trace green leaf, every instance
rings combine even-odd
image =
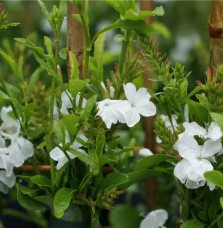
[[[89,184],[90,180],[92,177],[92,173],[90,172],[88,172],[82,180],[79,186],[78,191],[78,192],[82,193],[85,189],[88,184]]]
[[[35,184],[40,187],[50,187],[50,188],[52,187],[51,182],[46,176],[40,175],[35,175],[37,176],[32,176],[30,180]]]
[[[69,90],[73,97],[76,98],[76,97],[78,93],[79,92],[84,89],[86,85],[89,81],[90,80],[83,80],[75,79],[71,79],[69,82]]]
[[[75,54],[73,52],[69,51],[69,56],[70,72],[70,79],[73,80],[73,79],[78,80],[79,78],[79,73],[78,64]]]
[[[75,189],[65,188],[61,188],[56,194],[54,200],[54,213],[55,217],[60,218],[64,215],[65,210],[69,207],[71,199],[73,194],[76,190]]]
[[[145,11],[137,12],[132,9],[129,9],[127,10],[122,18],[124,20],[131,20],[135,21],[139,20],[143,20],[148,17],[153,16],[163,16],[165,12],[164,11],[163,7],[161,6],[157,7],[154,11]]]
[[[86,121],[89,117],[93,109],[96,104],[97,96],[95,96],[97,95],[93,96],[88,100],[84,109],[83,111],[82,109],[81,117],[82,121]]]
[[[140,170],[134,171],[133,172],[127,173],[129,180],[127,182],[120,185],[121,188],[126,189],[133,184],[134,184],[141,181],[146,179],[150,177],[154,177],[160,174],[162,172],[160,171],[146,169],[142,170],[144,169]]]
[[[211,112],[213,113],[210,113],[211,116],[213,120],[217,122],[217,123],[220,127],[223,132],[223,115],[222,114]]]
[[[171,34],[167,27],[162,23],[158,22],[153,22],[152,26],[153,28],[154,30],[155,28],[156,34],[160,34],[166,38],[168,38],[166,39],[170,38]]]
[[[71,137],[72,137],[77,134],[77,133],[79,130],[79,116],[75,116],[74,114],[68,114],[70,115],[65,115],[64,114],[63,119],[66,129],[69,133]]]
[[[65,142],[65,136],[66,128],[63,120],[60,120],[56,121],[53,127],[53,129],[57,137],[64,146]]]
[[[72,17],[77,20],[81,25],[82,23],[82,22],[80,14],[72,14]]]
[[[154,166],[158,165],[163,162],[166,161],[168,161],[171,157],[167,155],[159,154],[154,154],[154,155],[143,158],[142,158],[139,160],[137,162],[134,167],[134,171],[140,170],[143,169],[141,170],[148,168],[150,168]]]
[[[187,96],[188,82],[189,81],[185,80],[181,83],[180,88],[180,93],[182,100],[185,99],[186,95]]]
[[[63,60],[67,60],[67,48],[62,48],[61,50],[60,48],[59,55]]]
[[[111,6],[118,12],[122,15],[124,15],[125,11],[126,11],[125,2],[121,0],[106,0],[107,3]]]
[[[205,95],[206,94],[197,94],[196,97],[199,101],[201,105],[207,109],[208,110],[210,110],[211,106],[211,103],[210,103]]]
[[[51,18],[50,14],[47,9],[45,5],[42,0],[38,0],[38,2],[42,10],[42,11],[46,17],[50,24],[51,24]]]
[[[209,171],[204,174],[205,179],[210,183],[211,183],[219,187],[223,190],[223,175],[220,171],[212,170],[214,171]]]
[[[93,166],[97,165],[94,160],[90,157],[89,158],[88,154],[82,151],[77,150],[72,148],[69,148],[68,151],[73,154],[79,159],[83,162],[92,167],[95,167]]]
[[[128,175],[125,174],[120,172],[114,172],[112,173],[107,175],[102,181],[101,185],[103,190],[112,188],[116,186],[119,186],[124,183],[128,182],[129,178],[128,179]]]
[[[43,49],[42,48],[37,46],[30,40],[22,38],[14,38],[16,41],[30,48],[31,48],[36,51],[40,54],[43,55],[44,53]]]
[[[189,111],[190,117],[191,119],[196,121],[199,122],[206,122],[208,121],[208,117],[209,117],[207,109],[202,106],[201,104],[190,99],[186,99],[186,101],[189,107]]]
[[[52,212],[53,210],[53,198],[50,198],[52,197],[45,195],[43,195],[41,196],[34,197],[36,198],[34,199],[42,203],[47,206],[51,209]]]
[[[20,189],[21,193],[25,195],[32,195],[32,194],[37,192],[39,189],[31,188],[26,186],[22,186],[21,184]]]
[[[38,67],[32,74],[30,77],[28,87],[29,93],[33,92],[34,89],[38,80],[39,80],[41,74],[43,70],[43,69],[42,67]]]
[[[149,26],[146,22],[142,20],[138,21],[126,20],[124,21],[120,19],[119,19],[112,24],[106,27],[100,31],[94,36],[92,40],[92,45],[94,41],[100,34],[101,34],[110,30],[115,29],[121,28],[122,29],[133,30],[140,34],[145,35],[156,34],[160,33],[163,35],[167,36],[168,31],[166,27],[163,25],[159,23],[153,23],[153,25]]]
[[[181,225],[181,228],[204,228],[204,224],[201,222],[197,220],[189,220],[185,222]]]
[[[45,211],[47,209],[45,205],[39,202],[27,195],[23,195],[20,190],[20,186],[18,184],[17,186],[17,199],[20,205],[26,209],[33,211]]]
[[[17,72],[17,76],[22,80],[24,80],[23,67],[24,61],[23,56],[20,56],[18,61]]]
[[[50,38],[46,36],[44,36],[44,44],[46,48],[47,52],[49,55],[53,55],[53,53],[52,42]]]
[[[125,205],[120,205],[116,207],[115,208],[115,209],[110,212],[109,215],[109,220],[113,228],[133,228],[140,227],[140,223],[141,219],[138,212],[135,208]]]
[[[187,96],[187,98],[190,98],[196,94],[202,89],[201,86],[198,86],[194,88]]]
[[[0,51],[0,53],[3,58],[7,63],[11,69],[12,71],[15,75],[15,76],[19,76],[17,75],[18,69],[18,67],[16,61],[9,55],[3,51]]]

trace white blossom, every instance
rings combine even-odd
[[[138,154],[143,157],[147,157],[153,155],[153,154],[150,150],[146,148],[141,148],[143,149],[140,149]]]
[[[20,131],[20,124],[19,120],[15,120],[8,114],[12,111],[12,107],[3,107],[1,111],[1,117],[2,123],[0,127],[0,169],[2,174],[2,178],[0,178],[0,191],[7,192],[8,187],[10,188],[15,184],[12,184],[15,179],[13,171],[13,168],[16,167],[22,166],[27,158],[33,156],[34,151],[33,144],[28,140],[20,136],[19,137]],[[6,142],[7,139],[7,144]]]
[[[198,136],[202,138],[207,139],[208,138],[214,140],[212,141],[216,141],[219,140],[222,136],[222,132],[219,126],[216,122],[212,122],[210,126],[206,129],[195,122],[187,123],[189,122],[184,122],[183,125],[185,129],[185,131],[181,134],[187,134],[193,136]]]
[[[119,109],[121,109],[123,102],[124,101],[116,100],[105,99],[105,100],[98,102],[98,107],[99,111],[98,111],[97,115],[100,116],[105,123],[107,128],[111,128],[111,125],[117,123],[121,116],[121,114],[118,114],[117,111]]]
[[[111,124],[116,124],[119,120],[119,122],[127,124],[128,127],[132,127],[140,121],[140,115],[144,116],[146,117],[155,115],[156,111],[156,107],[155,106],[150,100],[150,94],[148,93],[146,88],[140,88],[137,92],[135,85],[132,83],[126,83],[128,84],[124,85],[124,89],[127,100],[114,100],[106,99],[102,101],[98,102],[98,107],[99,111],[98,111],[97,115],[100,116],[105,123],[107,127],[107,128],[111,128]]]
[[[57,169],[60,169],[69,161],[67,157],[63,151],[60,148],[56,147],[50,152],[50,157],[54,160],[58,162],[57,165]],[[73,144],[69,147],[75,149],[81,152],[85,153],[86,152],[82,149],[80,149],[82,146],[83,145],[76,140],[75,140]],[[79,138],[85,142],[87,142],[87,138],[81,133],[80,132],[77,136],[77,138]],[[71,158],[69,159],[74,159],[76,156],[73,154],[67,151],[66,150],[67,155]],[[70,142],[70,138],[68,133],[66,131],[66,143]],[[62,146],[62,144],[59,145]]]
[[[210,161],[214,155],[218,153],[221,150],[222,146],[220,139],[216,141],[209,139],[206,140],[203,145],[199,145],[197,141],[195,140],[193,136],[187,134],[183,134],[174,146],[174,148],[178,151],[180,155],[183,159],[177,163],[174,170],[174,174],[180,181],[183,185],[184,183],[187,188],[194,189],[205,185],[204,173],[208,171],[213,170],[213,167]]]
[[[69,114],[69,111],[67,111],[73,107],[72,101],[73,103],[73,99],[74,100],[72,96],[68,90],[67,90],[63,92],[62,91],[61,98],[61,103],[62,101],[60,112],[63,114]],[[80,97],[80,93],[78,93],[75,100],[76,106],[80,105],[79,104]],[[85,108],[87,101],[84,97],[82,103],[82,108]]]
[[[140,119],[140,114],[145,117],[154,116],[156,113],[156,107],[150,100],[151,97],[146,88],[140,88],[137,92],[135,85],[132,83],[127,83],[124,87],[125,94],[128,101],[131,106],[131,109],[129,110],[124,114],[126,119],[131,119],[131,125],[130,127],[135,125]],[[128,123],[127,124],[129,127]]]
[[[162,209],[158,209],[151,212],[141,221],[140,228],[165,228],[164,223],[165,225],[166,220],[168,219],[168,215],[166,211]]]

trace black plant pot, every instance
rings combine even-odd
[[[64,216],[63,217],[59,219],[51,215],[50,219],[50,223],[49,228],[91,228],[91,216],[89,210],[89,208],[81,206],[71,205],[65,212]]]

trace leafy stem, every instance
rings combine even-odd
[[[98,212],[95,207],[92,207],[91,210],[91,227],[94,228],[98,228],[99,226],[99,219]]]
[[[126,30],[125,33],[124,39],[123,41],[122,48],[119,61],[119,69],[121,77],[122,81],[123,80],[123,76],[122,75],[124,67],[125,59],[128,47],[129,41],[130,41],[131,33],[133,31],[129,30]]]

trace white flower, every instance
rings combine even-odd
[[[62,106],[61,104],[61,110],[60,110],[62,114],[69,114],[69,111],[67,111],[73,107],[72,101],[73,103],[73,98],[72,96],[68,90],[65,91],[67,92],[62,92],[61,97]],[[76,106],[80,105],[79,104],[80,97],[80,93],[78,93],[76,97],[75,103],[76,101]],[[84,98],[83,97],[82,108],[84,108],[86,106],[87,100]]]
[[[0,127],[0,135],[4,137],[5,138],[9,139],[13,142],[16,141],[19,135],[20,131],[20,124],[19,120],[16,120],[9,116],[9,114],[12,110],[13,109],[9,106],[10,107],[2,107],[1,112],[1,118],[3,122],[2,123]]]
[[[150,100],[151,97],[146,88],[140,88],[137,92],[135,85],[132,83],[127,83],[124,87],[125,94],[128,101],[131,106],[131,109],[130,109],[123,114],[124,115],[126,120],[131,120],[130,122],[130,126],[129,126],[128,122],[126,122],[128,126],[131,127],[135,125],[140,119],[140,114],[145,117],[154,116],[156,113],[156,107]]]
[[[1,111],[1,115],[2,123],[0,127],[0,170],[2,176],[0,176],[0,190],[3,192],[7,192],[8,186],[10,189],[13,185],[15,178],[13,172],[13,168],[21,166],[27,158],[31,157],[34,153],[34,149],[32,143],[28,140],[20,136],[19,137],[20,131],[20,124],[19,120],[15,120],[9,116],[9,112],[11,112],[11,107],[3,107]],[[6,142],[7,139],[7,144]]]
[[[222,136],[222,132],[219,126],[216,122],[212,122],[208,129],[207,130],[203,127],[202,127],[198,124],[195,122],[187,123],[189,122],[184,122],[183,125],[185,129],[185,131],[181,134],[187,134],[193,136],[198,136],[205,139],[208,138],[213,139],[211,140],[215,141],[219,140]]]
[[[105,99],[105,100],[98,102],[98,106],[99,112],[98,110],[97,116],[100,116],[105,123],[107,128],[111,128],[111,125],[117,123],[121,116],[121,114],[118,114],[117,110],[122,108],[123,106],[124,101],[119,100],[115,100]]]
[[[98,107],[99,111],[98,111],[97,115],[100,116],[105,123],[107,127],[107,128],[111,128],[111,124],[116,124],[118,121],[122,123],[126,123],[128,127],[132,127],[137,123],[140,121],[140,114],[146,117],[155,115],[156,111],[156,108],[154,104],[150,101],[149,100],[151,96],[148,93],[146,88],[142,88],[137,91],[135,85],[131,83],[127,83],[124,87],[125,95],[126,93],[127,100],[114,100],[106,99],[102,101],[98,102]]]
[[[11,189],[14,185],[16,181],[16,178],[13,172],[10,176],[8,176],[6,175],[6,171],[2,170],[0,170],[0,192],[2,192],[6,194],[7,194],[10,187]]]
[[[147,157],[153,155],[153,154],[150,150],[146,148],[141,148],[143,149],[140,149],[138,154],[143,157]]]
[[[165,228],[164,223],[165,225],[166,220],[168,219],[168,215],[166,211],[162,209],[158,209],[151,212],[141,221],[140,228]]]
[[[57,169],[59,169],[61,168],[69,161],[65,154],[60,148],[56,147],[50,152],[50,157],[54,160],[58,162],[57,165]],[[75,149],[81,152],[85,153],[86,152],[82,149],[79,148],[82,147],[82,144],[77,141],[73,141],[75,142],[69,147]],[[76,136],[85,142],[87,142],[87,138],[82,134],[81,133]],[[67,151],[66,150],[68,157],[69,155],[70,159],[74,159],[76,156],[73,154]],[[70,142],[70,138],[68,133],[66,131],[66,143]]]
[[[211,138],[205,141],[204,145],[199,145],[193,136],[185,134],[179,140],[173,147],[178,151],[180,155],[183,159],[176,164],[174,171],[174,175],[179,179],[181,183],[186,185],[186,187],[191,189],[195,189],[204,185],[205,181],[203,174],[208,171],[213,170],[213,167],[210,161],[213,155],[217,154],[221,150],[222,146],[220,139],[217,141],[213,141]]]

